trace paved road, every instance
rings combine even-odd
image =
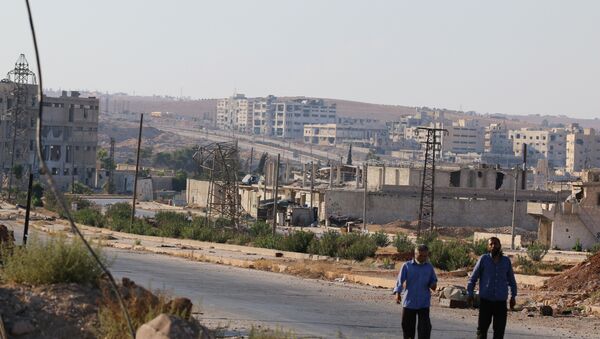
[[[235,327],[249,328],[252,324],[264,324],[272,328],[280,327],[293,330],[297,335],[335,338],[341,333],[347,338],[397,338],[400,334],[400,308],[391,301],[390,291],[363,286],[306,279],[274,273],[189,261],[184,259],[152,254],[143,254],[120,250],[107,249],[108,255],[115,258],[111,268],[116,277],[126,276],[147,287],[166,289],[176,295],[189,297],[202,310],[201,321],[213,324],[218,323]],[[434,307],[432,311],[433,338],[464,338],[473,337],[476,320],[475,311],[456,316],[451,310]],[[507,338],[534,338],[563,337],[564,333],[554,332],[548,328],[519,325],[519,327],[512,326],[507,332]],[[14,227],[17,239],[22,238],[19,223],[9,222],[10,226]]]

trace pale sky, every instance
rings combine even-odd
[[[600,1],[447,1],[271,0],[210,1],[190,0],[31,0],[40,44],[46,88],[83,89],[146,95],[182,95],[194,98],[215,98],[229,96],[236,90],[249,96],[280,95],[300,95],[412,106],[423,106],[515,114],[561,114],[581,118],[600,118]],[[0,55],[0,76],[12,68],[19,54],[25,52],[33,67],[34,57],[23,0],[2,0],[0,11],[1,50]]]

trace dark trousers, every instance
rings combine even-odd
[[[484,299],[480,299],[480,307],[478,320],[477,337],[479,339],[486,339],[489,327],[493,318],[493,339],[503,339],[507,320],[507,305],[506,301],[492,301]]]
[[[417,325],[419,339],[429,339],[431,334],[430,310],[429,308],[415,309],[403,308],[402,317],[402,327],[403,331],[404,339],[415,339],[415,330],[417,323],[417,315],[418,317],[418,327]]]

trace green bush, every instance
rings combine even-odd
[[[473,253],[474,253],[478,256],[488,253],[487,249],[488,241],[489,240],[481,239],[477,241],[475,241],[473,242],[472,247]]]
[[[31,238],[26,247],[15,247],[12,255],[6,257],[2,274],[3,279],[11,282],[35,285],[59,283],[96,283],[103,272],[88,252],[83,243],[79,239],[68,240],[63,237],[51,238],[46,241],[41,241],[36,238]],[[107,260],[98,247],[94,250],[105,264]]]
[[[473,260],[470,255],[471,250],[468,245],[458,241],[446,242],[439,240],[434,240],[429,245],[430,260],[432,265],[443,270],[451,271],[462,268],[472,266]]]
[[[104,227],[105,223],[105,218],[100,211],[96,208],[84,208],[73,212],[73,218],[75,222],[91,226],[100,227]]]
[[[338,247],[337,242],[341,235],[337,232],[331,230],[326,232],[319,238],[315,237],[309,246],[308,251],[312,254],[316,254],[320,255],[333,257],[337,256],[337,249]]]
[[[591,252],[593,254],[600,252],[600,242],[598,243],[597,243],[592,246],[588,249],[588,252]]]
[[[531,275],[537,275],[539,272],[539,268],[537,263],[523,256],[517,256],[516,263],[515,263],[517,267],[522,274]]]
[[[314,238],[315,234],[311,232],[297,231],[283,237],[280,248],[281,250],[295,252],[303,253],[307,253],[309,246],[311,242]]]
[[[382,230],[381,230],[372,234],[371,236],[379,248],[380,247],[384,247],[388,246],[391,243],[389,239],[387,234]]]
[[[263,221],[258,221],[254,223],[250,226],[249,233],[252,237],[259,237],[265,235],[272,234],[272,226]]]
[[[527,249],[527,253],[530,259],[534,261],[535,262],[540,262],[547,253],[548,251],[548,247],[538,242],[534,242],[534,243],[528,246]]]
[[[358,235],[352,233],[341,236],[339,240],[338,255],[339,257],[347,259],[352,259],[357,261],[361,261],[369,257],[374,256],[377,249],[377,245],[372,237],[365,235]]]
[[[415,246],[410,239],[408,239],[407,235],[406,235],[402,233],[397,233],[393,243],[399,253],[413,252],[415,247]]]
[[[132,208],[130,204],[126,202],[112,204],[106,211],[105,216],[107,220],[106,225],[111,229],[118,231],[124,231],[128,230],[130,225],[131,219]]]
[[[438,236],[437,232],[433,231],[425,231],[421,233],[421,234],[417,239],[416,244],[420,245],[421,244],[427,245],[429,247],[431,243],[437,240]]]
[[[576,242],[575,244],[572,248],[572,250],[579,252],[581,252],[583,249],[583,247],[579,238],[577,240],[576,238]]]
[[[254,239],[253,244],[256,247],[266,248],[273,249],[281,249],[281,243],[284,237],[278,234],[273,235],[271,234],[267,234],[258,237]]]

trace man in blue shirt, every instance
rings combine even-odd
[[[429,339],[431,334],[431,325],[429,313],[430,308],[431,290],[435,291],[437,287],[437,278],[433,267],[428,261],[429,251],[426,245],[419,245],[415,250],[414,259],[405,263],[401,269],[393,293],[396,294],[396,303],[401,304],[403,308],[402,315],[402,328],[405,339],[415,339],[415,329],[418,315],[418,339]]]
[[[511,262],[509,258],[502,254],[500,240],[496,237],[491,237],[488,241],[488,254],[482,255],[479,259],[468,281],[467,289],[469,306],[473,304],[474,288],[479,279],[479,290],[480,302],[477,333],[477,339],[483,339],[487,338],[488,329],[493,318],[493,339],[499,339],[503,338],[507,320],[507,309],[506,304],[508,297],[508,287],[510,286],[511,294],[510,305],[511,311],[514,307],[516,302],[517,290],[516,282]]]

